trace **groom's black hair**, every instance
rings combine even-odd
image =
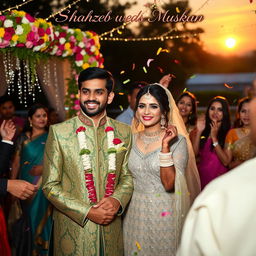
[[[108,90],[108,94],[109,93],[114,90],[114,79],[111,73],[108,71],[104,69],[96,67],[90,67],[80,72],[78,80],[78,86],[80,91],[82,84],[82,82],[89,80],[96,79],[102,79],[106,80],[106,89]]]

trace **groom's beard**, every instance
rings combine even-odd
[[[98,115],[104,112],[105,111],[108,104],[107,105],[107,100],[106,103],[101,105],[100,102],[92,100],[93,101],[88,101],[90,100],[86,101],[82,104],[80,101],[80,106],[84,114],[85,114],[90,117],[93,117]],[[94,110],[91,110],[86,107],[88,103],[93,103],[98,105],[98,108]]]

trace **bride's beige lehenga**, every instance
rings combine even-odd
[[[145,154],[140,151],[136,142],[137,135],[135,135],[133,145],[129,159],[129,168],[132,172],[134,184],[134,191],[131,201],[124,219],[124,240],[125,256],[131,256],[135,255],[144,256],[170,256],[175,255],[179,241],[183,221],[187,211],[189,198],[186,184],[184,174],[187,165],[188,155],[186,141],[185,137],[179,135],[176,142],[171,145],[171,152],[173,152],[173,156],[176,173],[175,182],[175,191],[170,193],[166,192],[161,182],[160,175],[159,156],[160,148]]]

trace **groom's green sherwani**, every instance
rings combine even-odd
[[[133,189],[132,176],[128,169],[128,157],[131,146],[131,134],[130,127],[124,124],[104,116],[100,121],[97,128],[90,118],[80,113],[80,115],[64,122],[50,127],[48,138],[45,151],[43,177],[43,189],[46,196],[55,207],[53,215],[54,221],[54,255],[98,256],[103,251],[105,256],[123,256],[123,245],[121,219],[121,215],[130,199]],[[76,130],[80,126],[86,127],[86,137],[88,146],[91,152],[91,162],[98,201],[104,196],[107,172],[108,169],[107,136],[104,130],[108,126],[114,127],[115,138],[121,139],[126,149],[116,154],[116,175],[115,190],[112,196],[120,202],[122,212],[108,225],[104,226],[96,224],[86,217],[91,207],[85,183],[84,169],[82,164]]]

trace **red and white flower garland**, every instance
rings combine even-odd
[[[90,156],[90,151],[87,144],[86,139],[86,134],[85,136],[86,127],[80,126],[76,131],[78,138],[79,145],[80,149],[80,154],[82,158],[83,167],[84,167],[86,187],[88,191],[88,196],[92,204],[97,203],[97,195],[95,187],[94,182],[92,171]],[[108,154],[108,173],[107,177],[104,197],[108,197],[112,195],[114,191],[115,180],[116,176],[116,153],[118,149],[122,147],[123,143],[119,138],[114,138],[114,128],[109,126],[104,130],[107,134]]]

